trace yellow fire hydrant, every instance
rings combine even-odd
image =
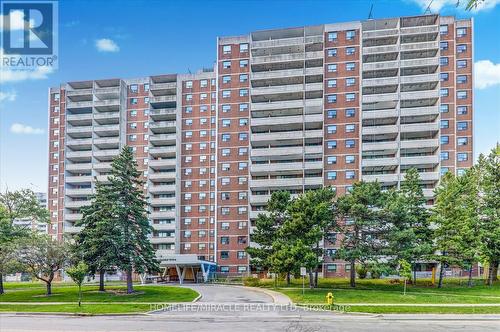
[[[333,293],[332,292],[328,292],[330,293],[327,293],[326,298],[327,304],[329,305],[333,305],[334,299]]]

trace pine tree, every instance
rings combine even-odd
[[[110,189],[107,185],[100,182],[96,182],[96,192],[92,199],[91,205],[82,208],[82,219],[75,224],[77,226],[83,227],[81,232],[77,234],[75,238],[77,245],[75,246],[77,259],[85,262],[88,267],[90,275],[94,275],[98,272],[100,276],[99,291],[105,291],[104,284],[104,278],[105,272],[111,270],[118,265],[119,249],[119,244],[116,240],[120,238],[119,229],[112,214],[114,201]]]
[[[384,248],[384,238],[386,230],[385,215],[383,209],[385,202],[385,197],[378,182],[362,182],[354,183],[353,189],[345,195],[338,198],[336,206],[338,214],[345,221],[339,225],[339,230],[343,235],[339,252],[339,256],[343,259],[350,262],[351,266],[350,283],[351,287],[356,287],[356,273],[355,264],[358,262],[365,263],[371,260],[376,260],[381,254]]]
[[[139,273],[159,271],[159,267],[158,262],[155,257],[155,252],[151,243],[148,237],[152,233],[153,229],[149,222],[147,215],[147,203],[143,193],[143,183],[140,179],[140,173],[137,169],[137,164],[134,160],[132,150],[126,145],[112,163],[112,169],[109,178],[110,183],[109,188],[110,193],[109,196],[113,201],[112,216],[119,236],[116,240],[117,246],[117,266],[126,272],[127,284],[127,293],[133,293],[132,275],[133,271]]]
[[[479,194],[481,233],[481,254],[484,259],[490,265],[488,280],[490,286],[494,281],[498,280],[498,267],[500,263],[500,172],[500,145],[497,145],[486,158],[482,154],[478,160],[479,184],[480,196]]]
[[[426,201],[420,183],[418,171],[414,168],[407,170],[404,180],[399,190],[393,190],[388,193],[386,204],[386,208],[388,215],[389,227],[387,236],[388,248],[386,254],[391,258],[391,264],[394,268],[400,260],[404,260],[410,263],[413,267],[413,283],[416,283],[416,265],[418,261],[432,253],[432,232],[430,228],[429,213],[425,207]]]

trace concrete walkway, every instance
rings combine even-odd
[[[260,288],[228,285],[216,285],[198,284],[186,285],[187,284],[180,286],[183,287],[190,288],[198,292],[201,296],[197,302],[208,303],[265,303],[270,304],[270,303],[286,305],[291,303],[291,300],[284,294],[274,291]]]

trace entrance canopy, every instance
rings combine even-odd
[[[216,268],[216,263],[198,259],[197,254],[174,254],[172,255],[168,255],[157,257],[160,262],[160,267],[164,269],[163,273],[163,277],[166,277],[168,272],[174,267],[180,284],[183,284],[188,274],[194,282],[198,282],[196,276],[200,271],[204,282],[207,282],[211,273],[215,272]]]

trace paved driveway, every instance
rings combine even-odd
[[[191,288],[201,294],[201,298],[196,302],[207,303],[271,303],[275,302],[272,296],[262,291],[244,287],[220,285],[195,285],[184,285],[183,287]]]

